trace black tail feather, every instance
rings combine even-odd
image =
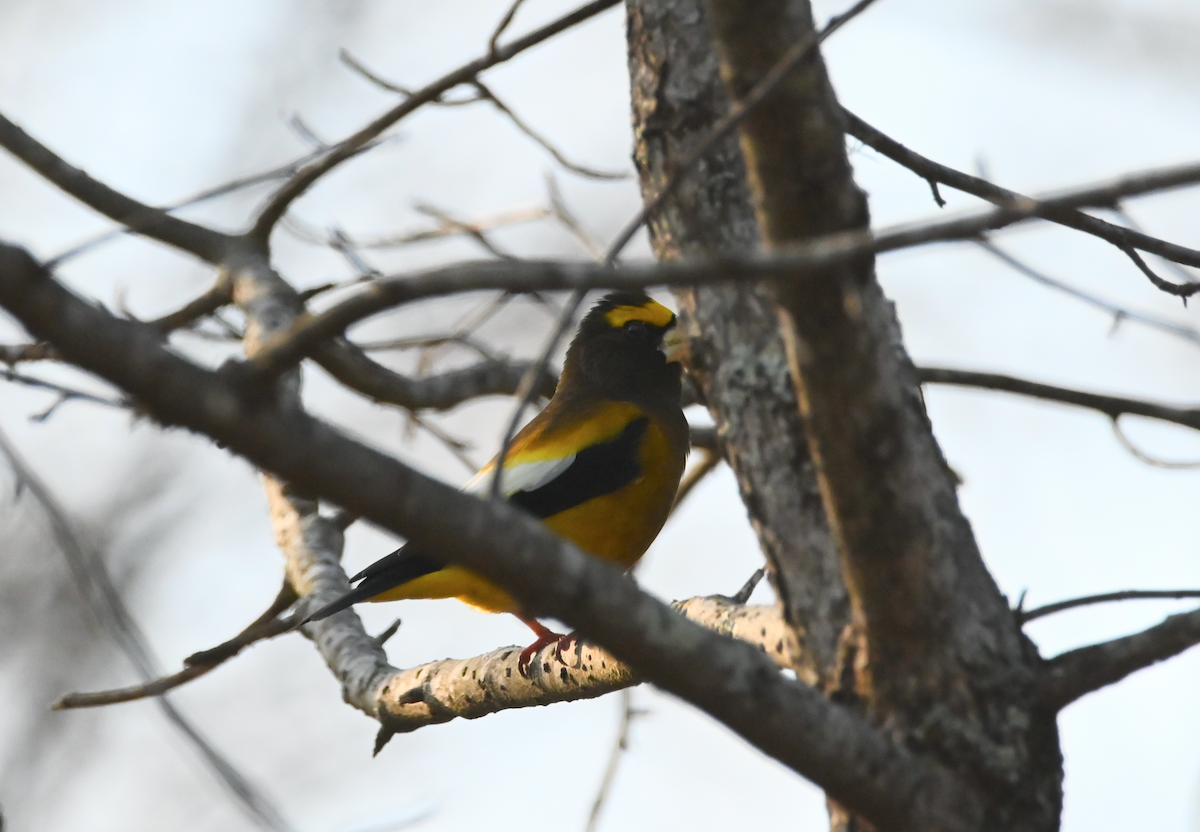
[[[324,619],[357,603],[368,600],[380,594],[424,575],[444,569],[444,564],[420,552],[405,546],[375,562],[352,578],[351,582],[363,581],[358,586],[334,601],[322,607],[304,619],[301,624]]]

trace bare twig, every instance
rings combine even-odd
[[[165,334],[188,326],[202,318],[210,315],[232,301],[232,289],[228,281],[222,278],[209,290],[178,310],[147,322]]]
[[[1116,216],[1128,227],[1139,233],[1145,233],[1145,229],[1138,223],[1119,201],[1106,208]],[[1163,264],[1184,282],[1196,280],[1196,275],[1171,259],[1162,258]]]
[[[547,139],[532,128],[515,112],[496,96],[490,88],[477,79],[472,82],[472,86],[478,91],[481,100],[487,101],[508,118],[517,129],[545,150],[564,168],[583,177],[600,180],[620,180],[630,178],[628,173],[616,171],[604,171],[574,163],[568,159]]]
[[[488,46],[489,52],[493,54],[497,52],[499,39],[503,34],[511,23],[524,0],[514,0],[498,24],[489,40]]]
[[[869,255],[940,242],[975,239],[983,233],[1027,221],[1052,210],[1114,201],[1119,197],[1173,188],[1200,182],[1200,163],[1149,171],[980,214],[902,226],[875,232],[855,231],[827,235],[805,243],[782,246],[770,252],[737,257],[627,265],[619,269],[599,264],[538,261],[466,263],[412,275],[386,278],[316,316],[297,323],[289,334],[279,336],[251,362],[251,374],[273,375],[297,363],[313,345],[380,311],[416,300],[458,293],[499,289],[514,292],[606,288],[642,288],[653,285],[701,285],[786,278],[798,281],[825,269]]]
[[[1200,643],[1200,610],[1170,616],[1160,624],[1136,634],[1070,651],[1047,661],[1042,684],[1042,701],[1051,712],[1060,710],[1084,695],[1119,681],[1132,673],[1178,654]]]
[[[233,242],[234,238],[208,228],[176,218],[164,211],[141,203],[92,178],[84,171],[70,165],[4,116],[0,114],[0,146],[6,149],[47,180],[71,196],[111,219],[143,235],[160,241],[212,263],[220,262]]]
[[[621,705],[622,711],[616,740],[595,798],[585,828],[585,832],[595,832],[603,808],[610,794],[620,763],[628,746],[630,728],[634,718],[645,712],[634,707],[631,688],[627,688],[621,691]]]
[[[132,618],[112,580],[100,555],[82,544],[62,509],[47,487],[19,455],[4,435],[0,432],[0,453],[6,457],[22,484],[42,506],[50,523],[54,537],[80,590],[89,606],[145,680],[149,681],[159,676],[145,637]],[[156,700],[165,716],[191,743],[228,793],[255,824],[264,829],[286,832],[292,829],[276,808],[225,758],[197,730],[164,696]]]
[[[316,151],[287,163],[263,172],[235,179],[217,186],[206,189],[190,197],[162,209],[169,213],[193,206],[261,184],[267,183],[293,175],[305,165],[319,156],[322,151]],[[101,245],[125,235],[130,229],[119,228],[86,239],[48,260],[46,266],[52,269]]]
[[[605,249],[602,243],[592,234],[588,231],[567,204],[561,192],[556,179],[550,172],[546,176],[547,189],[551,207],[550,212],[581,244],[590,255],[598,259],[603,257]]]
[[[1085,207],[1116,207],[1119,203],[1116,195],[1105,197],[1098,194],[1096,200],[1063,206],[1044,204],[1036,215],[1044,219],[1082,231],[1111,243],[1127,254],[1160,290],[1185,298],[1200,290],[1200,283],[1190,279],[1176,285],[1160,278],[1149,269],[1133,249],[1140,249],[1179,263],[1200,266],[1200,251],[1172,244],[1129,228],[1125,228],[1086,214],[1077,209]],[[865,144],[932,183],[941,183],[976,196],[1002,207],[1018,206],[1031,202],[1030,198],[993,184],[985,179],[967,174],[933,161],[912,151],[867,123],[851,112],[844,110],[848,123],[848,132]]]
[[[521,391],[522,380],[533,365],[528,362],[485,360],[469,367],[423,378],[412,378],[393,371],[367,357],[361,349],[344,341],[338,340],[322,346],[315,356],[318,363],[341,383],[378,402],[397,405],[410,410],[448,410],[469,399],[490,395],[514,395]],[[553,373],[543,372],[535,377],[532,386],[534,396],[547,396],[552,393],[557,380]]]
[[[677,509],[697,485],[723,461],[720,454],[712,450],[702,449],[700,460],[689,469],[678,487],[672,511]]]
[[[1096,410],[1114,419],[1124,415],[1136,415],[1173,423],[1200,430],[1200,408],[1185,409],[1133,399],[1082,392],[998,374],[925,367],[916,369],[920,383],[932,383],[974,387],[1012,393]]]
[[[51,706],[53,710],[63,710],[95,707],[132,701],[158,696],[208,673],[251,644],[293,631],[296,623],[293,617],[276,617],[264,622],[255,622],[232,639],[208,650],[193,655],[184,660],[185,667],[179,672],[138,685],[105,691],[67,694]]]
[[[501,249],[489,239],[484,231],[473,225],[459,220],[451,216],[448,212],[426,203],[414,205],[416,211],[438,220],[449,233],[459,233],[467,236],[474,240],[489,253],[498,258],[508,260],[516,259],[513,255]]]
[[[730,596],[730,601],[735,604],[745,605],[765,575],[766,571],[765,567],[760,567],[751,576],[735,595]]]
[[[513,210],[480,220],[470,221],[458,221],[453,226],[442,222],[436,228],[422,229],[391,236],[381,236],[357,240],[357,246],[362,249],[395,248],[466,233],[475,233],[482,234],[495,229],[521,223],[543,219],[551,214],[547,208],[533,207]]]
[[[1147,465],[1168,470],[1193,470],[1200,469],[1200,460],[1190,461],[1181,461],[1165,460],[1149,455],[1135,445],[1127,436],[1118,418],[1112,418],[1112,425],[1115,436],[1124,449],[1140,462]]]
[[[1017,615],[1022,623],[1067,610],[1097,604],[1130,600],[1171,599],[1179,599],[1200,598],[1200,590],[1127,590],[1081,597],[1044,605],[1027,611],[1018,610]]]
[[[586,20],[616,4],[617,0],[595,0],[528,35],[495,50],[455,70],[410,96],[404,101],[338,144],[335,148],[294,177],[272,197],[260,213],[249,236],[260,242],[266,241],[275,225],[293,202],[320,178],[353,155],[357,149],[374,139],[401,119],[425,104],[437,101],[450,89],[473,80],[484,70],[506,61],[541,42]]]
[[[1194,344],[1200,344],[1200,332],[1187,326],[1128,309],[1068,285],[1037,270],[998,246],[985,236],[975,242],[982,249],[1008,265],[1016,271],[1044,285],[1060,291],[1112,315],[1114,328],[1122,322],[1127,320],[1143,324],[1184,339]],[[1175,265],[1171,261],[1164,261]]]
[[[34,421],[44,421],[58,405],[70,400],[84,401],[119,409],[126,409],[130,406],[126,402],[106,398],[55,383],[22,374],[8,368],[0,369],[0,377],[7,381],[25,386],[57,393],[59,397],[58,401],[46,412],[34,417]]]
[[[610,247],[618,256],[642,225],[654,216],[686,176],[768,96],[809,54],[842,26],[867,9],[876,0],[861,0],[846,12],[831,19],[823,29],[808,36],[788,50],[768,73],[752,87],[745,97],[731,105],[726,115],[713,126],[711,130],[693,151],[683,159],[661,188],[619,232]]]

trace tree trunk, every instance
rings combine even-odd
[[[860,707],[910,748],[972,778],[985,809],[980,828],[1047,831],[1059,827],[1062,773],[1055,716],[1036,705],[1041,663],[984,566],[927,419],[893,309],[876,282],[871,259],[811,280],[772,287],[696,289],[677,293],[692,347],[690,370],[700,383],[768,560],[787,620],[798,632],[797,674],[829,695]],[[815,51],[741,125],[738,138],[725,141],[691,172],[651,223],[651,239],[658,258],[692,257],[774,247],[836,231],[866,227],[869,216],[845,155],[841,110]],[[708,0],[627,0],[636,158],[644,196],[650,199],[728,107],[729,96],[740,98],[786,51],[812,31],[811,10],[805,0]],[[831,805],[834,829],[870,828]]]

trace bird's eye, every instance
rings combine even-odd
[[[644,340],[648,337],[649,331],[645,322],[638,320],[633,320],[626,323],[623,328],[626,335],[632,338],[640,340]]]

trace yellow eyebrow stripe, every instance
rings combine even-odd
[[[675,316],[673,312],[657,302],[652,300],[641,306],[624,305],[616,307],[606,313],[605,319],[613,328],[619,328],[631,320],[639,320],[661,328],[669,327],[673,323]]]

